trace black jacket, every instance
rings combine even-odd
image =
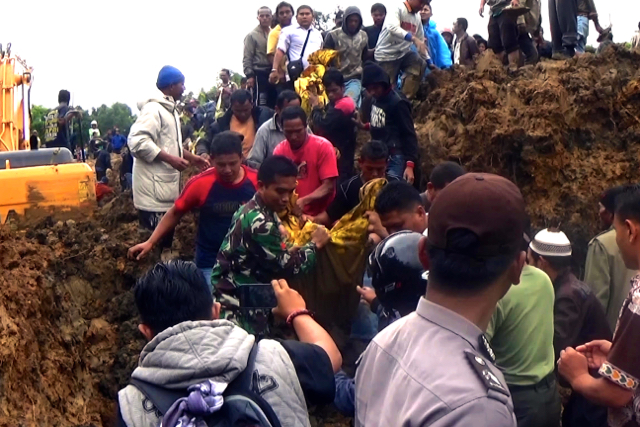
[[[348,177],[353,175],[354,161],[357,132],[357,127],[354,121],[355,111],[350,116],[330,103],[325,109],[321,108],[313,108],[311,115],[311,127],[314,133],[327,139],[340,151],[340,157],[338,161],[340,176]]]
[[[403,154],[406,161],[418,162],[418,143],[413,120],[411,104],[408,100],[392,89],[387,94],[379,99],[374,99],[371,115],[370,130],[372,139],[381,141],[385,143],[389,149],[390,154]]]
[[[196,147],[196,154],[198,155],[210,153],[210,146],[215,135],[224,131],[229,131],[232,117],[232,110],[228,109],[225,113],[206,129],[206,137],[199,141]],[[254,106],[252,112],[256,133],[260,126],[272,118],[275,113],[274,111],[266,107],[260,107]]]
[[[554,282],[555,293],[554,314],[554,348],[557,361],[560,351],[568,347],[574,347],[595,340],[611,340],[612,334],[603,307],[591,289],[584,283],[578,280],[571,272],[567,271],[559,275]]]

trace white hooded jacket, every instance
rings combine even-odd
[[[177,157],[183,157],[182,139],[180,121],[176,103],[173,98],[165,95],[160,92],[158,96],[138,104],[141,113],[131,128],[128,139],[128,145],[134,159],[133,170],[133,194],[134,206],[140,210],[152,212],[166,212],[172,207],[180,192],[180,181],[181,173],[168,164],[157,159],[158,154],[162,151]]]

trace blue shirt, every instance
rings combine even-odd
[[[438,68],[448,68],[452,66],[452,55],[446,42],[440,33],[437,31],[435,22],[431,20],[426,24],[424,26],[425,35],[428,41],[429,52],[432,60]]]
[[[220,247],[230,227],[232,218],[235,212],[255,195],[257,184],[257,172],[243,165],[245,177],[240,183],[230,184],[222,182],[218,177],[215,168],[210,169],[194,177],[187,183],[182,193],[174,205],[179,212],[185,213],[197,208],[200,210],[196,243],[195,261],[198,268],[212,268],[216,263],[216,258]]]

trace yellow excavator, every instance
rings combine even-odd
[[[65,218],[84,216],[96,206],[95,183],[95,175],[88,164],[76,162],[70,150],[66,148],[46,148],[31,150],[30,143],[30,92],[32,80],[32,70],[23,59],[11,53],[11,44],[7,44],[5,50],[0,44],[0,224],[6,223],[7,219],[15,215],[29,219],[34,219],[50,216]]]

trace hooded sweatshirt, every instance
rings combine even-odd
[[[233,381],[247,366],[248,358],[256,338],[227,320],[183,322],[160,333],[147,344],[140,355],[138,366],[131,377],[168,389],[184,389],[207,380],[227,384]],[[310,426],[305,397],[313,404],[331,403],[335,386],[330,361],[325,351],[315,345],[288,341],[279,342],[265,339],[259,343],[256,357],[254,378],[259,378],[253,386],[273,409],[283,426]],[[160,417],[144,396],[136,387],[129,385],[118,393],[119,408],[122,419],[128,427],[157,427],[160,422]],[[310,388],[305,388],[305,380],[298,377],[304,369],[316,369],[317,378],[314,382],[307,380]],[[320,398],[321,389],[316,387],[326,375],[330,380],[323,386],[331,392]],[[307,363],[315,366],[301,366]],[[322,371],[318,364],[328,372]]]
[[[176,157],[183,157],[183,152],[180,119],[174,99],[161,93],[155,97],[138,104],[141,113],[131,128],[128,140],[129,149],[134,158],[133,173],[133,194],[134,206],[139,210],[151,212],[166,212],[172,207],[180,192],[180,172],[167,163],[160,161],[157,157],[162,150]]]
[[[359,8],[352,6],[346,9],[343,20],[342,27],[330,31],[326,36],[324,44],[324,48],[337,50],[339,54],[340,69],[346,81],[353,79],[360,79],[362,75],[362,66],[368,47],[368,37],[366,33],[362,28],[362,17]],[[350,34],[347,24],[348,18],[354,15],[358,16],[360,23],[356,31]]]
[[[418,144],[412,115],[412,111],[410,102],[391,88],[388,74],[376,63],[368,63],[364,68],[362,84],[364,88],[376,83],[386,86],[388,90],[381,98],[374,99],[371,114],[370,128],[371,138],[386,143],[391,155],[402,154],[405,161],[412,161],[417,164],[418,158]]]

